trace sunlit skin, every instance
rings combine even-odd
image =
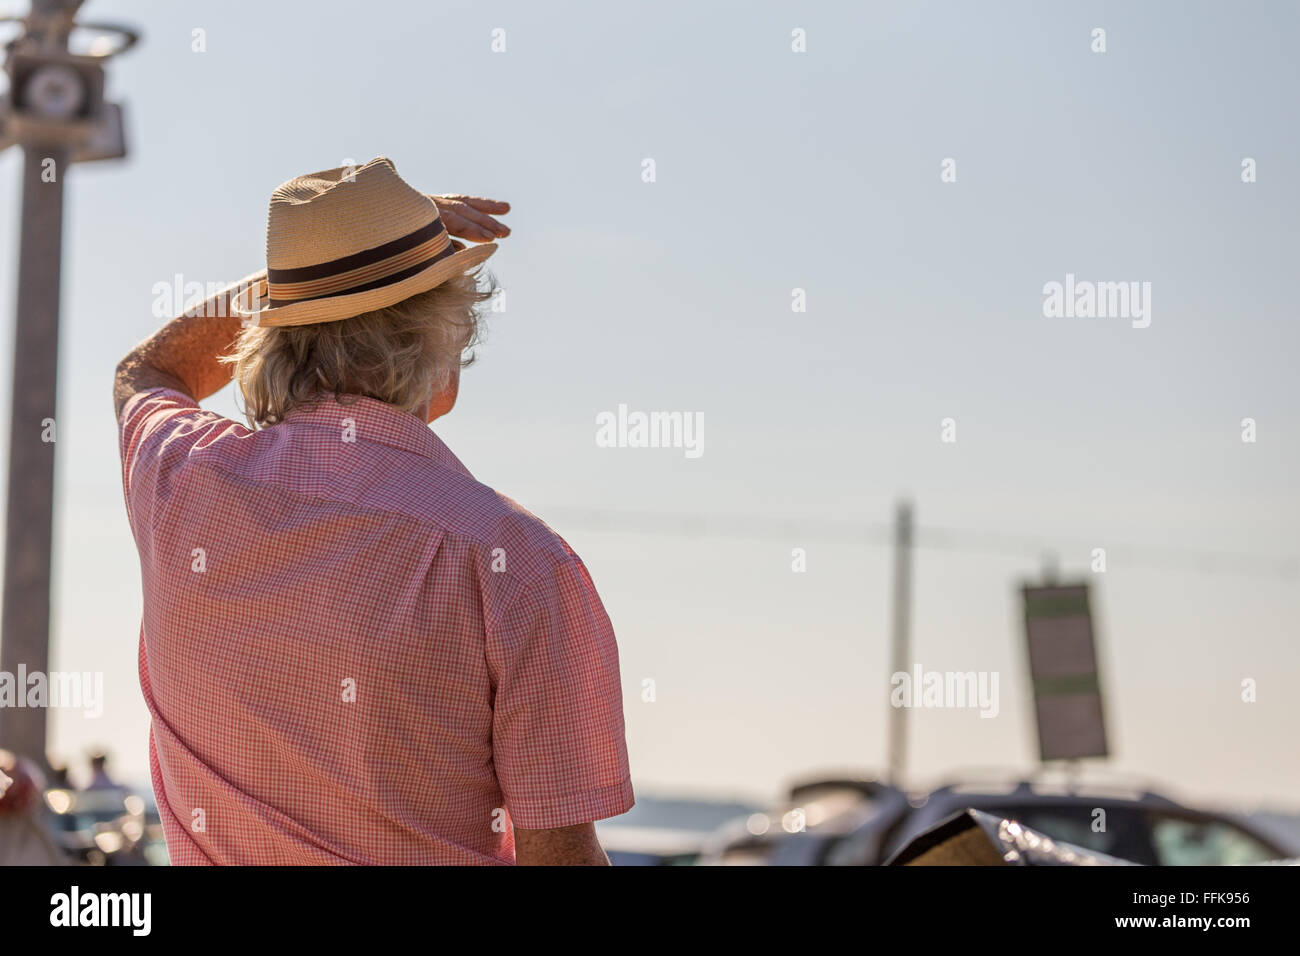
[[[218,362],[218,356],[229,352],[240,332],[240,323],[229,310],[230,298],[243,284],[265,278],[265,272],[259,272],[224,290],[189,315],[174,318],[129,353],[118,365],[113,389],[118,416],[132,395],[154,387],[173,388],[201,402],[230,382],[231,367]],[[590,822],[567,827],[538,830],[514,829],[517,865],[610,865]],[[511,230],[494,217],[510,211],[508,202],[451,194],[431,196],[449,235],[473,242],[485,242],[508,236]],[[432,397],[424,417],[429,423],[448,413],[456,403],[459,389],[459,369],[455,369],[446,387]]]
[[[459,390],[460,368],[455,368],[453,372],[449,383],[447,387],[433,395],[427,408],[425,420],[430,423],[451,411],[457,400]]]
[[[485,242],[510,235],[510,229],[493,217],[508,213],[511,207],[507,202],[479,197],[473,197],[457,194],[429,196],[436,204],[441,219],[450,235],[476,242]]]

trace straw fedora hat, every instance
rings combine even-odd
[[[430,289],[479,265],[497,250],[494,242],[467,247],[449,236],[433,199],[409,186],[399,177],[391,160],[381,156],[359,167],[341,167],[297,177],[276,188],[270,200],[267,233],[267,277],[232,297],[231,310],[245,325],[294,326],[341,320],[393,304]]]

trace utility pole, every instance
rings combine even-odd
[[[0,746],[21,754],[46,769],[46,706],[28,706],[28,688],[19,675],[48,675],[53,499],[64,176],[70,163],[125,156],[120,109],[103,101],[103,71],[99,62],[135,43],[136,33],[121,27],[74,23],[83,0],[32,0],[31,13],[21,20],[25,31],[9,46],[5,67],[10,79],[8,100],[0,108],[0,149],[16,143],[24,150],[18,288],[16,307],[7,498],[3,606],[0,616],[0,671],[14,675],[19,705],[0,709]],[[119,44],[109,53],[100,42],[85,56],[69,52],[69,38],[74,28],[118,36]]]
[[[911,601],[911,579],[913,540],[913,515],[911,503],[904,500],[897,503],[895,511],[894,532],[894,558],[892,624],[892,674],[909,673]],[[906,720],[907,706],[895,707],[891,703],[889,716],[888,781],[896,786],[901,786],[906,760]],[[913,688],[913,694],[919,693],[919,688]]]
[[[1054,586],[1060,581],[1060,562],[1058,554],[1054,551],[1044,551],[1040,557],[1042,586]]]

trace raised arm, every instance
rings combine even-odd
[[[241,328],[239,319],[231,314],[230,298],[249,283],[265,278],[264,270],[239,281],[167,323],[128,353],[117,365],[114,387],[115,408],[119,417],[131,395],[155,387],[173,388],[199,400],[212,395],[230,381],[232,368],[219,362],[218,357],[228,352],[234,344]]]

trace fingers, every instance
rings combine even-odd
[[[492,226],[480,224],[467,218],[457,210],[444,208],[440,210],[443,222],[449,234],[479,242],[489,241],[500,235],[508,235],[509,231],[506,227],[489,219]]]
[[[510,206],[508,202],[480,197],[475,197],[458,194],[452,194],[442,198],[445,198],[467,204],[473,208],[483,212],[495,215],[502,215],[510,212]]]
[[[494,238],[509,236],[510,232],[509,228],[492,217],[475,209],[468,205],[456,201],[440,205],[440,211],[445,225],[451,234],[479,241],[488,241]]]
[[[501,215],[509,211],[510,203],[479,197],[473,197],[455,194],[429,196],[437,206],[444,224],[449,234],[477,242],[485,242],[510,235],[510,228],[495,219],[492,214]]]
[[[490,215],[466,203],[456,209],[457,213],[467,220],[486,230],[493,236],[507,236],[510,232],[509,228],[495,219]]]

